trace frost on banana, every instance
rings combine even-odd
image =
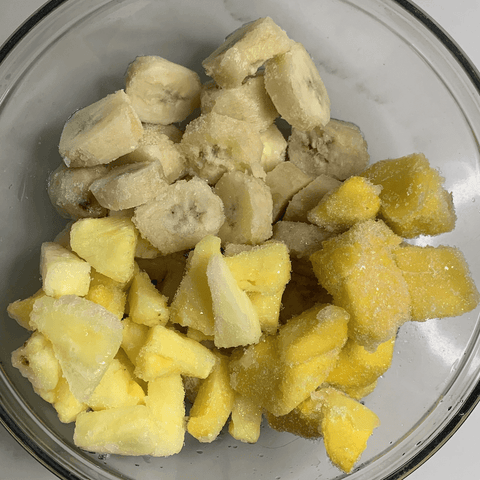
[[[272,234],[272,218],[273,202],[269,187],[261,180],[239,171],[233,171],[224,174],[215,186],[215,193],[222,199],[226,218],[218,233],[223,243],[251,244],[255,245],[265,242]]]
[[[217,84],[224,88],[231,88],[241,85],[245,77],[254,75],[265,62],[276,55],[282,54],[289,50],[293,42],[288,37],[286,33],[269,17],[265,17],[244,25],[228,36],[223,44],[216,49],[213,53],[202,62],[207,74],[215,80]]]
[[[324,174],[343,180],[362,171],[369,162],[369,155],[367,149],[367,144],[359,128],[351,123],[333,119],[323,128],[318,127],[307,132],[292,128],[292,134],[288,141],[288,153],[290,161],[296,165],[308,175],[316,176]]]
[[[249,78],[242,84],[237,87],[226,89],[218,87],[214,82],[209,82],[202,87],[201,104],[202,113],[214,112],[221,115],[226,115],[236,119],[248,122],[256,126],[258,130],[262,131],[270,127],[278,115],[277,111],[265,89],[264,78],[263,72],[259,72],[256,76]]]
[[[51,202],[62,217],[67,218],[75,219],[90,217],[97,218],[107,216],[108,210],[100,205],[90,190],[90,186],[92,182],[104,176],[108,173],[108,167],[101,165],[90,167],[70,169],[62,163],[59,167],[50,174],[47,189]]]
[[[308,131],[316,127],[326,125],[330,119],[330,100],[325,86],[315,64],[303,45],[299,43],[295,43],[290,50],[269,60],[265,66],[265,87],[279,113],[286,121],[299,130]]]
[[[272,170],[280,163],[286,160],[287,142],[282,133],[276,125],[273,124],[265,130],[260,132],[260,137],[263,143],[263,149],[260,163],[265,172],[268,172]]]
[[[66,165],[70,167],[86,167],[110,163],[121,156],[128,154],[135,149],[143,134],[143,127],[139,118],[132,106],[129,98],[122,89],[74,113],[64,125],[59,144],[59,151]]]
[[[131,63],[127,71],[125,91],[131,99],[134,108],[142,122],[167,125],[184,120],[189,115],[200,106],[200,97],[201,83],[197,73],[187,68],[157,56],[139,56]]]
[[[163,178],[162,166],[157,162],[149,163],[137,163],[115,167],[108,174],[92,183],[90,189],[99,203],[104,207],[114,211],[123,210],[139,206],[155,198],[162,189],[166,188],[167,184]]]
[[[187,167],[191,174],[201,177],[211,184],[215,184],[223,174],[228,171],[237,170],[252,173],[258,168],[263,172],[260,163],[264,146],[257,128],[250,123],[212,112],[192,120],[187,126],[180,145],[187,160]]]
[[[133,220],[141,235],[145,238],[164,255],[192,248],[204,237],[209,234],[216,235],[225,219],[222,201],[211,189],[206,182],[194,176],[190,181],[180,180],[162,190],[155,199],[135,209]]]

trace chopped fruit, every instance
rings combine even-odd
[[[238,394],[235,394],[234,399],[229,426],[229,432],[232,437],[245,443],[256,443],[260,435],[260,429],[262,418],[262,409],[251,400]]]
[[[114,314],[120,319],[122,319],[125,312],[126,294],[124,285],[92,269],[91,274],[90,288],[85,298],[102,306]]]
[[[145,343],[149,335],[150,328],[145,325],[137,324],[127,317],[122,322],[123,330],[121,346],[127,356],[134,365],[136,364],[136,359],[139,352]]]
[[[276,125],[274,124],[265,130],[260,132],[260,137],[263,144],[263,149],[260,163],[264,171],[268,172],[274,169],[279,164],[285,161],[287,146],[287,142],[282,133]]]
[[[30,323],[30,314],[33,308],[35,301],[40,298],[46,295],[41,288],[32,296],[22,300],[17,300],[9,304],[7,308],[7,313],[9,317],[15,320],[19,325],[28,330],[33,330],[34,328]]]

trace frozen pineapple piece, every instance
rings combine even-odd
[[[255,403],[251,400],[239,394],[235,393],[233,405],[232,407],[231,418],[228,429],[231,436],[236,439],[245,443],[256,443],[260,435],[260,429],[262,418],[262,409]]]
[[[361,387],[352,386],[346,387],[348,386],[336,386],[337,389],[343,392],[350,397],[354,399],[359,401],[373,392],[377,386],[378,380],[371,383]],[[324,386],[329,386],[326,382]]]
[[[185,392],[182,379],[180,375],[176,375],[166,376],[158,378],[148,383],[148,394],[145,399],[147,407],[149,408],[156,422],[161,440],[158,444],[155,450],[155,456],[167,456],[179,453],[183,446],[186,428],[185,423],[185,404],[184,402]]]
[[[186,158],[188,171],[192,174],[204,179],[211,184],[215,184],[225,172],[236,170],[252,173],[256,166],[259,166],[263,150],[263,145],[258,128],[248,122],[212,112],[201,115],[189,123],[180,143],[180,147]]]
[[[213,335],[214,331],[214,319],[211,294],[208,284],[207,273],[207,266],[211,256],[220,252],[221,241],[218,237],[210,236],[206,236],[196,245],[192,255],[189,260],[187,270],[176,293],[171,306],[170,317],[171,323],[177,323],[185,327],[192,327],[200,331],[206,335]]]
[[[365,449],[369,438],[380,423],[377,415],[361,403],[330,387],[326,387],[312,394],[312,399],[318,401],[317,409],[320,408],[322,416],[321,430],[327,453],[331,461],[342,470],[347,473],[351,471]]]
[[[327,383],[336,388],[346,391],[350,389],[360,389],[371,385],[390,368],[394,351],[395,337],[380,344],[374,352],[367,351],[364,347],[358,344],[350,338],[340,353],[337,365],[329,374],[326,380]]]
[[[437,170],[430,166],[428,159],[422,154],[413,154],[401,158],[377,162],[365,170],[361,175],[367,178],[374,184],[382,186],[380,215],[395,233],[406,238],[413,238],[419,235],[436,235],[453,230],[456,220],[453,203],[452,196],[444,187],[444,179]]]
[[[102,306],[114,314],[120,319],[122,319],[125,311],[126,297],[126,293],[124,290],[124,285],[92,269],[91,274],[90,288],[85,298]]]
[[[74,422],[79,414],[87,410],[87,405],[76,398],[73,394],[65,377],[61,377],[55,389],[55,398],[52,403],[57,413],[59,420],[63,423],[69,423]]]
[[[198,440],[203,443],[210,443],[216,439],[229,417],[233,407],[235,394],[230,385],[228,362],[228,357],[216,352],[216,362],[209,376],[201,383],[190,413],[187,425],[187,431]]]
[[[461,315],[476,308],[480,300],[480,295],[470,274],[468,266],[462,253],[456,247],[443,246],[433,247],[429,246],[425,247],[406,245],[394,251],[395,260],[402,272],[407,283],[412,301],[412,321],[422,321],[432,318],[451,317]]]
[[[277,221],[283,214],[288,203],[293,196],[312,181],[313,177],[305,174],[291,162],[286,161],[279,164],[266,174],[265,182],[271,191],[273,202],[273,221]]]
[[[223,243],[261,244],[272,236],[272,220],[273,204],[271,192],[267,185],[261,180],[245,173],[237,171],[224,173],[215,186],[214,192],[220,197],[224,206],[225,220],[218,233]]]
[[[377,346],[393,337],[401,325],[410,319],[411,303],[407,285],[401,271],[395,263],[391,250],[400,244],[402,239],[394,234],[380,221],[369,220],[355,225],[348,231],[325,241],[322,249],[310,256],[315,274],[320,282],[334,298],[334,303],[346,309],[351,316],[349,324],[349,334],[355,341],[371,351],[375,350]]]
[[[226,38],[225,42],[221,45],[208,57],[202,63],[207,75],[213,77],[217,84],[224,88],[231,88],[241,85],[244,79],[255,74],[260,66],[274,56],[288,51],[292,43],[285,32],[269,17],[265,17],[246,24],[236,30]]]
[[[64,295],[73,295],[84,296],[88,293],[90,282],[90,272],[91,268],[89,264],[74,253],[63,247],[53,242],[44,242],[41,247],[40,264],[40,271],[42,279],[42,288],[46,295],[58,298]]]
[[[211,294],[214,319],[214,345],[219,348],[227,348],[257,343],[261,335],[261,329],[258,316],[249,297],[238,285],[223,257],[220,253],[215,253],[210,257],[207,267],[207,281]]]
[[[136,364],[136,359],[139,352],[147,340],[150,329],[148,326],[133,322],[130,318],[126,317],[122,322],[123,328],[121,346],[127,356],[134,365]]]
[[[273,334],[277,331],[279,324],[280,311],[282,307],[282,299],[284,288],[280,288],[278,291],[270,294],[265,294],[258,292],[246,292],[257,314],[261,329],[263,333]]]
[[[307,217],[310,222],[327,230],[333,232],[344,231],[356,223],[375,218],[380,208],[380,200],[379,195],[381,191],[381,187],[374,185],[362,177],[353,176],[346,180],[337,188],[328,192],[323,196],[318,205],[308,212]]]
[[[160,325],[158,325],[150,329],[146,342],[140,350],[135,361],[136,367],[135,373],[139,377],[147,381],[151,381],[158,377],[167,373],[180,373],[184,375],[202,378],[207,378],[215,363],[215,358],[214,354],[201,344],[175,331]],[[158,373],[154,368],[146,369],[147,366],[153,367],[158,360]],[[151,362],[150,357],[154,358],[154,362]],[[161,358],[166,360],[162,363]]]
[[[169,309],[167,303],[167,298],[158,291],[152,283],[147,273],[140,271],[134,275],[128,294],[129,312],[130,319],[137,323],[143,324],[152,327],[156,325],[165,325],[169,318]]]
[[[305,222],[309,221],[307,217],[309,212],[316,207],[323,197],[329,192],[337,188],[341,185],[341,182],[333,177],[323,174],[321,174],[307,185],[296,193],[291,199],[288,204],[283,220],[295,222]]]
[[[317,127],[309,131],[302,131],[296,128],[292,128],[292,134],[289,138],[287,151],[290,161],[296,165],[305,173],[314,177],[324,174],[343,180],[353,175],[357,175],[366,168],[369,161],[369,155],[367,149],[367,145],[359,128],[352,123],[331,119],[323,128]]]
[[[264,244],[231,256],[225,257],[225,261],[241,289],[250,292],[257,292],[267,294],[275,294],[286,285],[290,278],[291,265],[287,247],[282,242],[269,242]]]
[[[86,402],[89,408],[93,410],[101,410],[123,406],[135,405],[143,403],[145,395],[142,387],[133,379],[131,374],[118,358],[113,358],[100,382],[90,397]]]
[[[278,113],[265,89],[263,72],[259,72],[256,76],[246,79],[246,81],[237,87],[225,89],[217,87],[214,82],[210,82],[203,86],[201,97],[201,105],[202,113],[214,112],[221,115],[225,115],[240,120],[248,122],[256,126],[259,131],[265,130],[273,124],[274,120],[278,117]]]
[[[97,219],[91,218],[79,220],[73,224],[70,235],[72,250],[85,260],[97,271],[121,283],[129,281],[134,273],[134,258],[137,241],[137,235],[135,227],[130,219],[118,217],[106,217]]]
[[[118,350],[122,340],[122,325],[118,318],[103,307],[83,298],[74,296],[64,296],[58,299],[45,296],[35,301],[31,316],[31,323],[51,341],[56,356],[60,364],[63,374],[67,380],[73,395],[81,402],[86,401],[95,389]]]
[[[261,155],[260,163],[264,171],[268,172],[272,170],[279,164],[285,161],[287,146],[287,142],[282,133],[276,125],[272,124],[269,128],[260,132],[260,137],[263,144],[262,157]]]
[[[17,300],[9,304],[7,308],[7,313],[9,317],[15,320],[19,325],[28,330],[33,330],[34,328],[30,323],[30,314],[33,308],[34,302],[38,299],[46,295],[41,288],[32,296],[22,300]]]

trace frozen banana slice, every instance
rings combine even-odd
[[[100,205],[90,190],[90,186],[92,182],[106,175],[108,171],[108,167],[100,165],[94,167],[78,168],[67,168],[63,162],[59,167],[52,172],[49,177],[47,191],[52,203],[60,215],[65,218],[75,219],[90,217],[103,217],[107,215],[108,210]]]
[[[278,116],[278,113],[269,96],[265,88],[263,71],[254,77],[249,78],[242,84],[235,88],[225,89],[219,87],[213,82],[209,82],[202,87],[201,104],[202,113],[207,113],[212,111],[218,114],[225,115],[251,123],[261,131],[270,127]]]
[[[167,187],[167,184],[163,178],[161,165],[157,162],[150,163],[138,163],[116,167],[111,170],[108,174],[92,183],[90,189],[99,203],[104,207],[115,211],[129,209],[143,204],[155,198],[161,191]]]
[[[139,118],[132,106],[130,99],[122,89],[74,113],[64,125],[59,144],[59,152],[68,167],[86,167],[109,163],[114,160],[133,151],[136,147],[143,134],[143,127]]]
[[[216,184],[214,191],[222,200],[224,205],[225,221],[218,233],[223,243],[260,244],[272,236],[272,216],[273,204],[272,197],[269,187],[261,180],[239,171],[233,171],[224,174]]]
[[[186,157],[188,168],[191,174],[196,175],[214,185],[225,172],[235,170],[247,172],[253,172],[256,166],[260,168],[260,162],[263,150],[263,144],[258,129],[250,123],[212,112],[203,115],[190,122],[187,126],[180,145]]]
[[[192,248],[204,237],[210,234],[215,235],[225,220],[222,201],[211,189],[205,181],[195,177],[188,181],[180,180],[168,186],[153,200],[135,209],[133,220],[141,235],[145,238],[164,255],[175,252]]]
[[[367,144],[359,128],[351,123],[332,119],[324,128],[316,128],[307,132],[293,128],[288,141],[288,153],[290,161],[302,169],[305,173],[315,176],[325,174],[343,180],[362,171],[367,166],[369,159]]]
[[[157,56],[139,56],[128,66],[125,91],[131,99],[134,108],[142,122],[167,125],[184,120],[187,116],[200,106],[200,97],[201,83],[197,73],[187,68]]]
[[[330,102],[327,91],[315,64],[303,45],[299,43],[295,43],[290,50],[269,60],[265,67],[265,87],[278,111],[283,118],[294,127],[304,131],[309,131],[316,127],[326,125],[330,119]]]
[[[285,161],[287,146],[287,142],[282,133],[276,125],[274,124],[265,130],[260,132],[260,137],[263,143],[263,149],[260,163],[265,172],[269,172],[279,164]]]
[[[231,88],[241,85],[244,79],[255,74],[259,68],[270,58],[288,51],[293,43],[286,34],[271,18],[265,17],[246,24],[229,35],[221,46],[202,62],[207,74],[215,80],[217,84],[224,88]]]

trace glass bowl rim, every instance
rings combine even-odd
[[[387,476],[384,480],[402,480],[419,467],[432,456],[450,439],[480,402],[480,380],[465,400],[455,415],[435,437],[427,443],[408,461],[398,470]],[[480,73],[465,53],[443,28],[413,2],[409,0],[390,0],[411,15],[432,33],[449,52],[461,66],[480,96]],[[24,433],[3,407],[0,402],[0,423],[25,450],[40,463],[58,477],[67,480],[81,480],[73,474],[67,471],[63,465],[50,456]],[[32,29],[61,5],[72,0],[49,0],[21,24],[0,47],[0,64]]]

